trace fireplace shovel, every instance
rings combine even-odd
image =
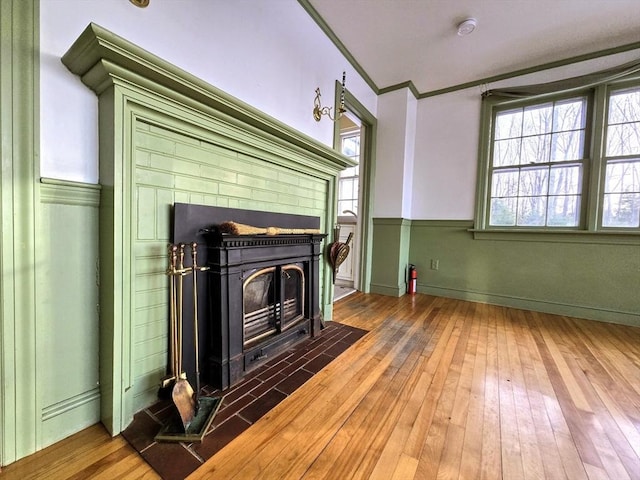
[[[183,324],[182,320],[183,292],[183,277],[187,271],[184,267],[184,249],[185,245],[182,242],[179,246],[179,268],[175,270],[174,276],[177,276],[177,288],[176,303],[174,307],[177,337],[176,340],[177,345],[176,352],[175,372],[176,380],[172,392],[172,399],[179,412],[185,432],[187,431],[195,415],[195,407],[194,392],[185,375],[182,371],[182,356]]]

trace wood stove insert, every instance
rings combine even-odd
[[[195,241],[200,244],[199,257],[209,269],[199,287],[198,298],[203,299],[199,309],[202,320],[199,335],[207,339],[201,369],[205,381],[213,387],[223,390],[241,381],[246,374],[298,342],[316,335],[321,327],[321,314],[319,297],[321,244],[326,234],[238,235],[223,233],[216,226],[231,220],[262,227],[273,226],[301,229],[318,229],[320,218],[314,217],[182,204],[175,204],[174,209],[174,241]],[[185,332],[185,349],[192,337],[192,332]],[[194,369],[185,361],[188,375]],[[189,298],[189,292],[185,292],[185,298]]]
[[[320,246],[325,234],[253,235],[236,235],[222,234],[215,227],[205,234],[208,252],[209,297],[211,301],[210,334],[211,347],[206,368],[209,383],[224,389],[238,382],[244,375],[271,357],[301,340],[315,335],[320,330],[321,318],[319,299],[319,266]]]

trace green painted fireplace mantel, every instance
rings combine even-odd
[[[330,232],[335,221],[336,184],[339,171],[352,165],[352,161],[336,151],[294,130],[95,24],[90,24],[62,58],[63,63],[97,94],[99,99],[100,176],[101,188],[100,223],[100,372],[102,421],[114,435],[128,425],[135,412],[153,402],[167,363],[167,280],[164,274],[166,245],[170,238],[171,205],[179,202],[319,216],[323,232]],[[321,280],[321,305],[330,311],[332,285],[326,267]]]

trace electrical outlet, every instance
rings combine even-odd
[[[431,269],[434,270],[438,270],[439,268],[439,260],[435,259],[431,259]]]

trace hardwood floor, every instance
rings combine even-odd
[[[370,330],[368,334],[191,475],[190,480],[211,478],[230,479],[447,479],[640,479],[640,329],[423,295],[399,298],[354,294],[336,304],[335,315],[338,321]],[[2,470],[2,480],[39,478],[60,479],[159,478],[120,436],[112,440],[100,426],[95,426]]]

